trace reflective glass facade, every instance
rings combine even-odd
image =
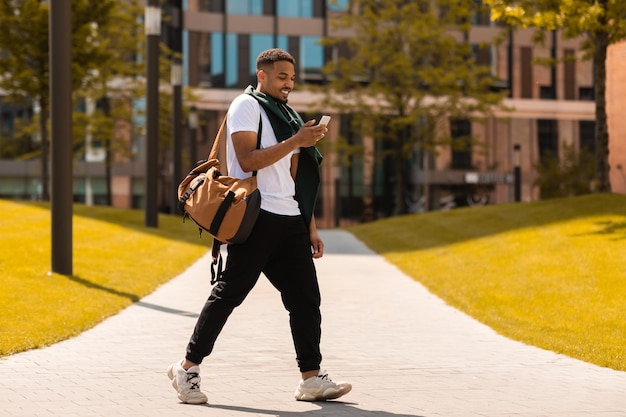
[[[302,71],[315,73],[319,73],[324,65],[324,52],[323,48],[319,43],[321,38],[318,36],[302,36],[300,38],[299,65]]]
[[[276,47],[286,50],[293,54],[297,62],[298,83],[304,83],[308,81],[319,81],[321,77],[321,70],[325,63],[324,58],[324,48],[319,44],[320,36],[293,36],[258,33],[254,34],[234,33],[224,34],[220,32],[196,32],[189,32],[189,47],[194,53],[189,54],[187,84],[192,87],[209,88],[242,88],[255,81],[256,73],[256,58],[264,50]]]
[[[263,0],[226,0],[226,13],[236,15],[263,15]]]
[[[327,8],[331,11],[343,11],[347,10],[349,4],[349,0],[327,0]]]
[[[414,158],[406,164],[411,171],[410,198],[411,212],[440,207],[441,201],[451,201],[456,205],[472,204],[464,197],[475,194],[473,186],[464,183],[463,172],[476,170],[499,174],[510,167],[510,150],[514,142],[521,142],[525,159],[548,152],[561,152],[555,138],[566,136],[579,139],[581,148],[591,148],[594,134],[592,122],[593,108],[581,121],[561,116],[560,112],[570,114],[571,109],[554,111],[542,103],[546,99],[570,102],[591,97],[593,92],[591,65],[567,60],[552,77],[550,70],[532,64],[535,59],[551,52],[551,44],[540,52],[525,38],[516,32],[500,45],[490,45],[490,39],[502,29],[490,22],[488,13],[477,13],[473,18],[469,37],[475,62],[489,70],[499,79],[490,87],[495,91],[510,90],[509,100],[523,99],[524,111],[517,111],[509,127],[495,119],[485,126],[464,120],[452,120],[446,127],[457,146],[445,149],[437,156],[416,149]],[[350,0],[189,0],[185,22],[186,40],[186,85],[200,89],[205,113],[215,112],[215,125],[230,102],[229,97],[249,85],[256,85],[256,58],[261,51],[277,46],[291,53],[296,60],[296,82],[298,86],[325,83],[322,69],[329,59],[346,56],[349,51],[341,45],[326,49],[319,44],[321,38],[334,35],[335,30],[330,21],[350,8]],[[374,156],[371,160],[357,154],[350,155],[350,164],[340,167],[338,177],[330,170],[324,173],[328,182],[337,188],[322,194],[319,198],[337,202],[337,206],[328,205],[326,214],[338,213],[340,218],[358,220],[361,213],[369,219],[394,213],[396,162],[384,157],[390,149],[391,144],[374,137],[362,137],[348,129],[349,115],[333,113],[333,128],[339,128],[343,140],[353,146],[366,148]],[[489,195],[489,201],[509,201],[512,197],[508,184],[490,183],[482,190]],[[306,89],[302,89],[293,97],[299,111],[306,112]],[[489,146],[490,152],[477,152],[468,140],[470,134]],[[576,55],[576,49],[569,44],[566,50],[557,42],[556,57]],[[524,187],[524,199],[531,199],[534,192],[528,183]],[[547,113],[539,122],[534,115],[538,112]],[[365,215],[366,207],[374,212]]]
[[[252,75],[256,73],[256,64],[255,66],[256,59],[259,53],[264,50],[270,49],[274,47],[274,38],[272,35],[264,34],[256,34],[250,36],[250,48],[249,63],[250,61],[249,69],[249,73]]]
[[[313,0],[277,0],[277,15],[281,17],[290,17],[309,18],[313,16]]]
[[[280,17],[310,18],[314,16],[314,7],[316,2],[321,2],[325,0],[198,0],[197,7],[199,11],[218,13],[226,13],[232,15],[247,15],[251,16],[270,15],[275,14]],[[345,10],[348,4],[348,0],[341,0],[333,2],[332,10]]]
[[[225,86],[233,88],[237,86],[238,76],[237,78],[238,72],[237,71],[239,60],[239,53],[226,53],[226,73]],[[238,51],[238,35],[236,34],[230,33],[226,35],[226,51]]]
[[[317,82],[321,80],[321,70],[325,63],[324,48],[318,43],[322,36],[321,25],[325,25],[324,10],[327,0],[197,0],[196,4],[188,2],[193,20],[197,11],[211,13],[211,22],[206,25],[195,25],[185,31],[183,53],[186,58],[185,67],[185,85],[203,88],[242,88],[256,81],[256,57],[264,50],[276,47],[289,51],[296,59],[297,65],[298,83]]]

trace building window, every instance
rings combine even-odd
[[[595,135],[596,121],[579,121],[579,148],[581,151],[583,150],[593,155],[595,152],[596,146]]]
[[[11,137],[13,133],[14,129],[14,117],[13,113],[9,110],[10,111],[3,111],[1,120],[0,125],[0,135],[6,137]]]
[[[528,47],[521,47],[521,66],[520,70],[521,80],[521,98],[533,98],[533,69],[532,58],[533,60],[532,48]]]
[[[196,52],[189,55],[189,85],[205,88],[216,87],[223,87],[225,82],[224,75],[225,71],[224,54],[224,36],[222,33],[190,32],[189,37],[189,50]]]
[[[481,66],[491,66],[491,52],[489,48],[484,46],[476,45],[472,45],[471,48],[472,48],[473,56],[477,64]]]
[[[289,38],[283,35],[275,37],[268,34],[253,34],[249,35],[234,33],[229,33],[225,35],[221,33],[212,33],[210,52],[211,60],[210,65],[196,64],[203,68],[203,73],[199,80],[210,79],[209,84],[203,83],[202,87],[239,88],[244,88],[248,85],[256,83],[256,61],[258,56],[262,51],[276,47],[289,51]],[[190,57],[191,62],[198,61],[198,57]],[[299,63],[297,50],[293,55]],[[224,55],[224,50],[230,52]],[[198,55],[208,55],[204,52]],[[189,77],[192,81],[196,79]],[[230,51],[237,51],[231,54]],[[224,37],[226,43],[224,47]],[[296,41],[300,38],[295,37]]]
[[[201,87],[210,87],[212,83],[213,45],[211,34],[205,33],[198,33],[198,44],[196,50],[195,59],[197,59],[197,68],[198,76],[197,85]]]
[[[277,47],[286,51],[289,51],[289,40],[288,36],[284,35],[279,35],[277,41],[278,42]]]
[[[349,0],[327,0],[327,2],[326,2],[328,10],[333,11],[344,11],[348,10]]]
[[[540,86],[540,92],[539,90],[540,95],[540,99],[556,99],[556,97],[555,90],[553,86]]]
[[[265,34],[250,34],[249,57],[249,75],[255,79],[256,75],[256,60],[258,56],[262,51],[275,47],[280,48],[289,52],[295,57],[297,66],[298,76],[298,82],[315,82],[322,79],[322,75],[321,70],[324,65],[324,48],[318,43],[321,38],[316,36],[312,37],[307,36],[290,38],[284,35],[276,36]],[[239,51],[242,51],[242,45],[239,43]]]
[[[238,69],[239,57],[237,53],[228,53],[226,57],[225,86],[228,88],[232,88],[237,87],[239,70]],[[226,35],[226,51],[239,51],[238,44],[238,35],[236,34],[230,33]]]
[[[265,50],[277,47],[284,50],[288,50],[288,39],[286,35],[281,35],[275,38],[273,35],[263,34],[250,34],[249,59],[249,75],[254,79],[256,79],[256,61],[259,54]],[[276,45],[273,43],[276,41]]]
[[[452,144],[451,169],[472,169],[472,157],[471,134],[471,124],[469,120],[465,119],[450,120]]]
[[[313,17],[313,0],[277,0],[277,15],[280,17],[286,17],[309,18]]]
[[[564,73],[563,77],[564,85],[564,100],[575,100],[576,88],[576,73],[575,50],[565,49],[564,52]]]
[[[227,0],[226,5],[226,14],[243,15],[256,15],[258,16],[263,15],[263,0]]]
[[[145,98],[133,99],[133,105],[132,122],[136,129],[133,133],[131,143],[131,161],[140,161],[145,154],[145,150],[144,146],[146,131],[145,133],[146,119],[145,115],[146,113],[146,107]]]
[[[198,11],[205,12],[220,13],[224,13],[224,0],[198,0]]]
[[[273,48],[274,39],[273,35],[261,34],[254,34],[250,36],[250,74],[254,76],[256,73],[256,60],[259,54],[263,51],[269,49]]]
[[[557,120],[538,119],[537,122],[538,142],[538,146],[540,159],[543,159],[547,157],[558,157],[559,153],[558,140],[558,124]]]
[[[299,64],[302,81],[318,81],[322,79],[322,74],[321,70],[324,65],[324,48],[319,43],[320,38],[316,36],[300,36]]]
[[[225,81],[224,49],[224,35],[221,33],[211,33],[211,58],[210,73],[213,86],[223,86]]]
[[[339,168],[340,174],[336,183],[338,201],[336,202],[338,211],[338,217],[343,218],[347,218],[360,220],[359,216],[363,214],[363,196],[367,194],[364,189],[364,185],[366,181],[364,177],[364,163],[362,147],[363,143],[362,137],[358,133],[353,127],[353,119],[351,115],[346,114],[341,116],[338,121],[340,124],[339,132],[344,144],[338,155],[340,162]]]
[[[489,11],[484,7],[482,0],[474,0],[474,4],[476,8],[476,11],[472,17],[472,24],[476,26],[488,26],[491,24],[490,15]]]
[[[595,91],[594,87],[579,87],[579,100],[586,101],[595,101]]]

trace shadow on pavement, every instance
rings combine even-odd
[[[70,276],[62,276],[69,280],[84,286],[84,287],[99,290],[113,295],[118,296],[129,299],[132,302],[136,302],[140,300],[140,298],[138,295],[126,292],[121,291],[111,288],[95,283],[76,275],[72,275]]]
[[[197,313],[181,310],[171,308],[142,301],[139,301],[134,304],[140,307],[151,309],[162,312],[172,314],[188,317],[197,318],[199,317],[199,313]]]
[[[329,417],[327,416],[337,417],[425,417],[415,414],[398,414],[381,410],[372,411],[356,408],[354,403],[335,401],[330,402],[316,402],[313,403],[321,408],[315,410],[299,412],[293,411],[286,411],[233,406],[214,404],[208,405],[209,408],[220,409],[234,411],[239,411],[243,413],[260,414],[267,414],[268,416],[285,417]]]

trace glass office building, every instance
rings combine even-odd
[[[476,16],[469,36],[479,63],[489,66],[505,88],[512,92],[506,103],[516,109],[506,120],[493,119],[483,125],[461,120],[450,124],[451,137],[464,136],[470,133],[481,138],[486,144],[481,149],[461,151],[443,148],[437,155],[417,152],[410,164],[411,175],[409,211],[442,209],[463,205],[509,202],[513,200],[512,174],[514,145],[519,144],[523,177],[522,199],[527,201],[539,198],[539,191],[533,184],[535,177],[533,166],[542,154],[562,152],[564,139],[577,147],[592,146],[594,116],[592,70],[590,62],[562,62],[553,70],[532,64],[535,58],[576,54],[578,43],[555,38],[540,49],[533,44],[530,31],[519,31],[502,45],[479,49],[481,43],[491,41],[501,30],[490,23],[488,16]],[[297,60],[297,85],[322,82],[321,68],[338,52],[325,50],[317,41],[333,34],[330,21],[334,15],[345,12],[350,2],[321,0],[187,0],[184,4],[184,28],[185,84],[194,89],[200,98],[196,104],[203,110],[205,150],[209,147],[216,126],[233,98],[249,85],[256,85],[255,58],[263,50],[277,46],[289,51]],[[337,155],[327,154],[323,169],[323,186],[317,215],[324,227],[391,215],[398,211],[393,202],[393,162],[375,157],[373,163],[363,156],[351,155],[348,163]],[[340,135],[350,144],[362,146],[381,155],[387,145],[370,137],[362,137],[350,131],[349,115],[333,114],[330,137]],[[301,112],[307,113],[314,96],[298,89],[291,94],[290,103]]]

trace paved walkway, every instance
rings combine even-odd
[[[164,372],[169,363],[181,358],[197,316],[209,292],[208,257],[204,257],[178,277],[149,296],[79,337],[42,349],[14,355],[0,361],[0,416],[57,417],[61,416],[162,417],[192,416],[213,417],[293,416],[312,417],[502,417],[506,416],[551,417],[626,417],[626,373],[598,367],[508,340],[442,302],[344,231],[323,231],[327,253],[317,264],[323,296],[323,365],[334,379],[350,379],[355,389],[341,401],[322,403],[299,403],[291,396],[299,380],[285,312],[276,291],[263,278],[230,320],[216,346],[216,352],[202,364],[203,388],[208,393],[210,406],[181,405]]]

